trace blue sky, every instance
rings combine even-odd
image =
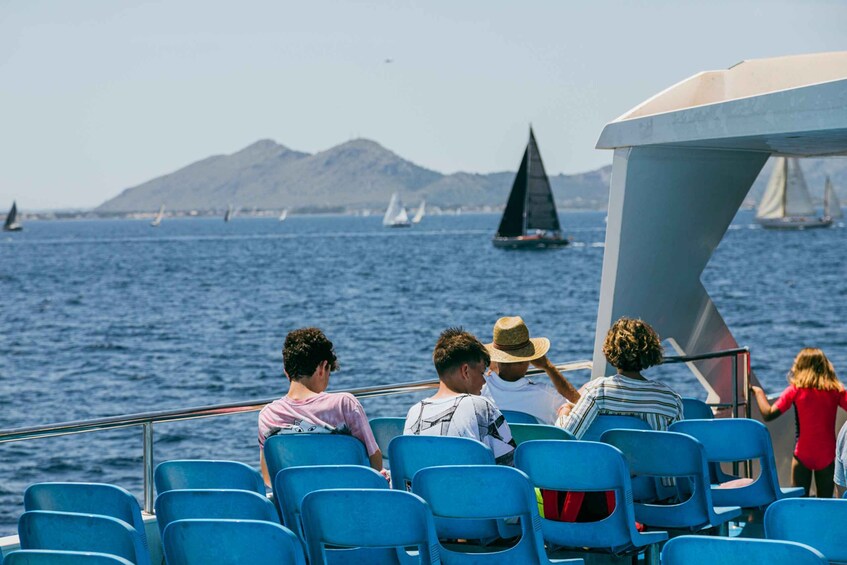
[[[526,142],[528,123],[533,123],[548,172],[578,173],[611,163],[611,154],[593,149],[603,125],[655,93],[699,71],[725,68],[743,59],[847,49],[847,2],[834,1],[559,1],[435,0],[423,2],[283,1],[192,1],[148,2],[7,0],[0,3],[0,202],[2,209],[15,197],[23,209],[94,206],[125,189],[213,154],[230,153],[265,137],[300,151],[317,152],[358,136],[373,139],[413,162],[445,173],[515,170]]]

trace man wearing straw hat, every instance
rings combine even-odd
[[[546,356],[550,346],[550,340],[542,337],[531,338],[527,327],[520,316],[498,318],[493,331],[493,343],[485,344],[491,359],[491,370],[486,380],[482,395],[492,400],[500,410],[512,410],[531,414],[544,424],[554,424],[558,409],[568,402],[575,403],[580,396],[576,389],[556,368]],[[552,385],[525,376],[531,365],[543,370],[549,377]]]

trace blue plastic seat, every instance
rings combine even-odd
[[[693,531],[718,527],[741,514],[741,507],[713,507],[707,463],[704,448],[697,440],[688,435],[671,432],[615,429],[605,432],[602,437],[603,442],[615,446],[623,453],[631,474],[640,477],[649,477],[655,480],[672,477],[678,479],[672,488],[673,500],[660,504],[636,501],[634,505],[635,519],[646,526],[664,529],[682,529]]]
[[[358,465],[369,466],[369,462],[364,445],[356,438],[352,436],[339,434],[285,434],[273,436],[267,439],[264,446],[264,455],[270,478],[274,478],[279,471],[285,468],[296,466],[331,465]]]
[[[681,399],[683,406],[683,419],[714,419],[714,414],[710,406],[703,401],[698,399],[685,397]]]
[[[732,538],[705,536],[681,536],[668,541],[661,553],[661,565],[748,565],[761,563],[803,565],[827,565],[826,559],[815,549],[806,545],[790,542],[741,538]]]
[[[164,532],[165,527],[174,521],[186,519],[219,519],[268,521],[279,524],[279,516],[273,503],[266,497],[250,491],[214,489],[196,490],[182,489],[163,492],[155,500],[155,510],[160,532]]]
[[[395,438],[389,445],[389,452],[392,463],[392,488],[407,491],[416,472],[425,467],[449,465],[495,465],[494,455],[488,447],[474,439],[448,436],[403,435]]]
[[[235,461],[211,460],[170,460],[157,465],[154,475],[154,479],[156,490],[158,494],[177,489],[233,489],[246,490],[265,495],[266,491],[261,474],[251,467],[243,463]]]
[[[768,539],[798,542],[809,545],[817,549],[831,562],[847,562],[847,544],[844,539],[847,534],[847,502],[837,499],[793,498],[778,500],[769,506],[764,517],[765,532]]]
[[[389,489],[388,481],[376,471],[370,467],[350,465],[332,466],[290,467],[277,473],[273,483],[274,495],[279,504],[285,525],[305,541],[300,513],[302,500],[308,493],[318,490],[341,488]]]
[[[593,522],[563,522],[541,518],[543,537],[549,543],[579,550],[583,548],[617,554],[636,552],[667,539],[667,532],[639,533],[636,529],[629,472],[623,454],[613,446],[595,442],[577,441],[540,440],[527,442],[516,448],[516,467],[525,472],[535,487],[559,491],[596,492],[613,491],[615,498],[615,510],[606,518]]]
[[[544,564],[551,563],[545,551],[536,496],[533,486],[524,473],[511,467],[485,465],[481,466],[449,466],[425,468],[415,474],[413,492],[426,500],[436,518],[455,520],[501,520],[518,517],[521,537],[517,544],[506,548],[492,548],[487,552],[463,553],[441,546],[439,552],[442,562],[448,565],[477,564]],[[583,563],[582,559],[555,560],[555,563]]]
[[[5,565],[132,565],[132,561],[113,555],[102,553],[49,550],[19,550],[7,554],[1,562]]]
[[[134,529],[146,552],[149,548],[145,528],[138,500],[128,491],[115,485],[100,483],[83,483],[52,482],[29,485],[24,494],[24,511],[48,511],[103,515],[121,520]]]
[[[381,417],[374,418],[369,421],[373,434],[383,456],[383,464],[386,469],[390,469],[390,460],[388,454],[388,445],[393,438],[404,434],[405,418],[399,417]]]
[[[122,557],[138,565],[150,565],[150,557],[139,536],[134,528],[122,520],[102,515],[46,511],[27,511],[22,514],[18,523],[18,532],[21,548],[105,553]]]
[[[739,506],[743,508],[763,508],[780,498],[804,496],[804,489],[800,487],[780,488],[770,434],[765,426],[758,421],[747,419],[714,419],[712,420],[682,420],[671,425],[670,431],[687,434],[697,439],[704,447],[708,461],[716,463],[759,459],[761,470],[759,477],[751,484],[735,488],[719,488],[712,484],[712,501],[719,506]]]
[[[525,441],[546,439],[575,440],[574,435],[560,427],[542,424],[530,424],[516,423],[518,424],[509,423],[510,430],[513,438],[518,446]]]
[[[280,525],[265,521],[239,520],[217,520],[189,519],[174,521],[166,527],[163,536],[163,549],[168,565],[207,565],[277,564],[305,565],[305,560],[300,543],[292,532]]]
[[[537,417],[528,413],[514,410],[500,410],[509,425],[516,424],[541,424]]]
[[[586,441],[592,441],[599,442],[603,433],[612,429],[625,429],[648,430],[652,429],[646,421],[636,416],[600,414],[602,415],[597,415],[588,428],[580,439]]]
[[[302,502],[302,517],[310,561],[311,565],[328,564],[327,546],[366,549],[391,548],[398,552],[406,553],[404,548],[414,547],[418,552],[418,564],[439,564],[439,544],[435,533],[432,514],[426,503],[420,497],[408,492],[384,489],[330,489],[316,491],[306,495]],[[387,561],[369,560],[374,565],[385,563],[397,564],[398,558],[397,553],[386,553]]]

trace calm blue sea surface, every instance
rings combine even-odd
[[[604,212],[562,213],[564,229],[576,242],[569,248],[539,253],[495,250],[489,240],[500,218],[494,215],[430,216],[412,230],[384,230],[378,217],[291,217],[283,224],[273,219],[167,219],[155,230],[145,221],[30,221],[22,233],[0,235],[0,429],[130,413],[211,404],[282,395],[288,387],[282,375],[281,347],[286,331],[309,324],[322,327],[335,344],[342,368],[332,376],[331,389],[433,378],[430,353],[441,329],[460,324],[486,341],[498,316],[521,314],[534,335],[547,335],[552,341],[551,357],[555,362],[591,358],[604,242]],[[740,343],[751,347],[754,369],[770,391],[780,390],[797,349],[808,344],[823,347],[843,376],[847,376],[847,271],[844,259],[846,228],[774,233],[752,226],[752,212],[740,212],[704,275],[704,282]],[[22,506],[22,490],[31,482],[49,480],[109,481],[141,493],[141,430],[131,429],[0,445],[0,534],[11,533]],[[238,459],[257,465],[256,413],[238,416],[158,425],[156,429],[156,461],[179,457]],[[658,367],[647,374],[666,380],[684,395],[704,397],[695,380],[680,367]],[[366,400],[368,416],[404,415],[414,396]],[[573,375],[578,385],[588,378],[585,372]]]

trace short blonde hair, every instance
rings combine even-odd
[[[611,327],[606,336],[603,346],[603,352],[608,362],[616,368],[625,371],[639,371],[661,363],[663,358],[663,349],[658,335],[648,324],[638,319],[622,317]]]
[[[837,377],[833,366],[820,348],[804,348],[797,354],[789,376],[789,383],[798,388],[809,388],[823,390],[843,391],[844,387]]]

